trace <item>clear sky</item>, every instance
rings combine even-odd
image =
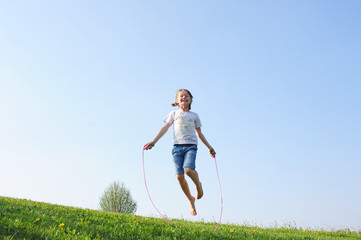
[[[1,1],[0,6],[0,195],[92,209],[98,209],[99,198],[108,185],[115,180],[123,182],[137,202],[139,215],[158,216],[149,200],[144,186],[141,156],[142,146],[153,138],[163,125],[163,119],[173,108],[174,94],[180,88],[188,88],[194,96],[192,110],[198,113],[202,122],[202,131],[216,151],[224,198],[223,223],[249,224],[267,226],[291,224],[300,227],[312,227],[361,229],[361,27],[361,2],[357,0],[337,1],[328,0],[282,1],[158,1],[36,1]],[[198,217],[190,217],[188,203],[175,178],[171,154],[172,134],[171,129],[159,142],[155,148],[145,154],[147,179],[150,192],[160,211],[171,218],[182,218],[197,221],[218,221],[220,210],[220,196],[214,162],[201,142],[197,159],[197,167],[205,192],[204,198],[196,202]]]

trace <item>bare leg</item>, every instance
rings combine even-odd
[[[195,185],[197,190],[197,199],[201,199],[203,195],[203,190],[201,182],[200,182],[198,174],[196,170],[189,168],[184,168],[186,174],[191,178]]]
[[[190,204],[190,210],[191,208],[190,214],[194,216],[197,215],[196,209],[195,206],[195,198],[191,195],[190,191],[189,186],[184,176],[184,174],[179,174],[178,176],[177,174],[177,179],[184,193],[188,199]]]

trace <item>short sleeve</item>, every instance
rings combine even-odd
[[[202,126],[200,119],[197,113],[196,116],[196,117],[194,121],[195,123],[195,127],[196,129]]]
[[[174,121],[175,111],[173,111],[169,113],[164,120],[164,123],[168,123],[168,124],[172,125]]]

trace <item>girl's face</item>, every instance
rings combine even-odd
[[[180,91],[177,96],[177,101],[180,107],[185,107],[189,108],[188,107],[192,102],[192,100],[190,96],[187,91]]]

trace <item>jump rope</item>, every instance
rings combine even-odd
[[[153,206],[162,218],[172,225],[174,225],[174,223],[173,223],[164,216],[158,209],[154,203],[150,195],[149,190],[147,184],[145,172],[144,155],[144,150],[147,148],[143,147],[142,154],[142,159],[143,171],[144,181],[147,193],[150,200]],[[217,226],[214,231],[218,231],[217,230],[219,227],[221,222],[223,211],[223,198],[221,184],[218,169],[217,164],[216,157],[214,157],[215,162],[215,166],[218,179],[219,187],[220,191],[221,203],[221,209],[219,221]]]

